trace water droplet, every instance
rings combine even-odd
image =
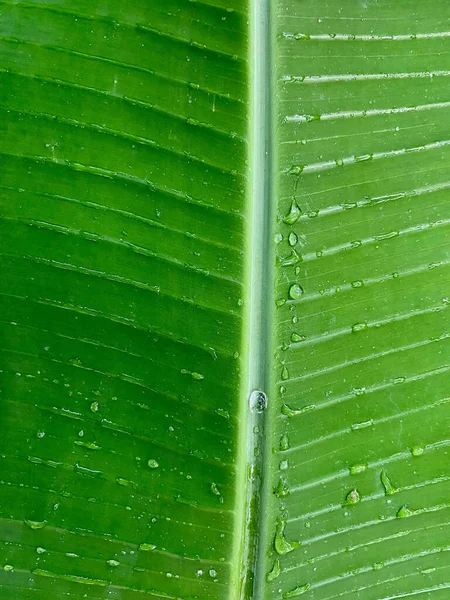
[[[289,495],[290,491],[288,483],[286,477],[282,476],[281,476],[279,480],[279,482],[277,486],[274,490],[274,494],[279,498],[285,497]]]
[[[304,166],[302,165],[294,165],[289,169],[288,174],[290,175],[294,175],[298,176],[299,175],[303,172]]]
[[[117,479],[116,477],[116,482],[120,485],[126,487],[131,487],[136,488],[136,484],[133,481],[127,480],[123,478],[118,477]]]
[[[385,495],[392,495],[398,492],[399,490],[393,484],[389,476],[385,470],[382,470],[380,475],[380,479],[385,489]]]
[[[339,159],[335,159],[335,161],[336,165],[340,167],[344,165],[344,160],[341,158],[337,158]]]
[[[384,563],[380,562],[378,562],[373,564],[373,569],[376,570],[380,570],[384,567]]]
[[[41,529],[45,527],[47,523],[47,521],[46,520],[42,521],[24,520],[24,524],[30,528],[34,530]]]
[[[3,568],[5,572],[13,571],[14,567],[12,565],[8,564],[5,564]]]
[[[108,565],[115,567],[119,566],[120,564],[117,560],[111,559],[106,561]]]
[[[352,489],[346,496],[346,498],[343,504],[343,506],[355,505],[361,501],[361,497],[360,494],[357,489]]]
[[[268,582],[274,581],[280,574],[281,572],[281,568],[279,559],[276,559],[273,564],[272,570],[267,574],[266,578]]]
[[[99,408],[99,403],[95,401],[93,402],[92,402],[90,406],[90,410],[95,413],[98,412]]]
[[[308,591],[310,587],[310,584],[306,583],[304,585],[298,586],[292,590],[283,594],[283,599],[288,599],[296,597]]]
[[[301,544],[297,541],[291,542],[286,539],[284,533],[286,525],[285,521],[278,520],[276,530],[275,536],[274,545],[276,551],[279,555],[283,555],[289,553],[294,550],[300,547]]]
[[[306,338],[306,336],[293,332],[291,335],[291,341],[295,343],[304,341]]]
[[[210,569],[208,572],[209,576],[213,578],[215,578],[217,575],[217,571],[213,569]]]
[[[152,469],[156,469],[159,467],[159,463],[155,460],[153,459],[149,459],[147,463],[148,467]]]
[[[181,372],[183,374],[189,375],[195,380],[199,381],[204,379],[204,375],[203,375],[199,373],[190,371],[186,369],[181,369],[180,373]]]
[[[281,243],[283,240],[284,239],[282,234],[280,233],[276,233],[274,237],[274,242],[277,244]]]
[[[424,452],[424,448],[419,446],[414,446],[411,450],[412,455],[415,457],[421,456]]]
[[[290,442],[287,433],[285,433],[281,436],[280,441],[280,449],[281,451],[285,451],[289,449],[290,447]]]
[[[286,366],[283,366],[281,373],[281,379],[283,380],[287,380],[289,377],[289,372]]]
[[[289,297],[294,300],[297,300],[301,298],[304,292],[302,287],[298,284],[293,284],[289,289]]]
[[[297,324],[299,322],[299,318],[298,316],[294,316],[292,319],[293,324]]]
[[[356,163],[368,161],[372,159],[372,154],[362,154],[364,155],[359,155],[355,156],[355,161]]]
[[[283,222],[290,225],[294,225],[298,220],[301,216],[302,212],[295,200],[293,200],[289,211],[287,215],[283,218]]]
[[[96,450],[101,448],[94,442],[88,442],[77,440],[75,440],[74,443],[75,444],[82,447],[92,450]]]
[[[288,237],[288,241],[289,245],[293,247],[294,246],[298,243],[298,237],[294,232],[290,232],[289,236]]]
[[[217,414],[222,417],[228,419],[230,418],[229,412],[223,409],[219,408],[215,410],[216,414]]]
[[[353,475],[359,474],[367,470],[368,466],[367,464],[356,464],[349,467],[349,472],[352,476]]]
[[[212,482],[210,488],[213,494],[217,496],[221,496],[221,494],[216,483]]]
[[[354,431],[372,426],[374,424],[373,419],[371,419],[366,421],[352,424],[351,426],[351,430]]]
[[[362,323],[357,323],[352,326],[352,332],[356,333],[357,332],[361,331],[367,328],[367,326],[368,326],[366,322],[360,322]]]
[[[279,465],[280,470],[287,470],[289,466],[289,464],[287,460],[282,460]]]
[[[411,509],[405,505],[403,505],[398,511],[396,515],[398,519],[399,518],[404,518],[409,517],[415,514],[416,514],[417,511]]]
[[[300,255],[293,249],[289,255],[284,257],[280,256],[277,259],[280,266],[285,267],[293,266],[303,261]]]
[[[256,390],[251,393],[249,401],[249,405],[251,410],[258,413],[262,413],[267,407],[267,397],[265,393],[261,391]]]
[[[303,407],[299,409],[294,409],[290,407],[286,404],[282,404],[281,412],[285,415],[289,417],[293,417],[301,415],[311,411],[315,409],[315,405],[308,405]]]
[[[275,301],[276,306],[280,307],[286,304],[286,299],[282,298],[284,299],[279,299]]]
[[[351,286],[354,288],[358,288],[363,286],[363,282],[360,280],[356,280],[351,282]]]
[[[155,550],[157,546],[152,544],[147,543],[143,543],[139,545],[139,550],[144,551],[150,551]]]

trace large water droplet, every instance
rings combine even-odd
[[[304,292],[302,287],[298,284],[293,284],[289,289],[289,297],[294,300],[297,300],[301,298]]]
[[[249,401],[249,405],[251,410],[258,413],[262,413],[267,407],[267,402],[268,402],[266,394],[263,391],[256,390],[251,393]]]

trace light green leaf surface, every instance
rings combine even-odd
[[[450,588],[448,526],[450,522],[449,414],[449,163],[450,156],[449,35],[450,5],[442,0],[412,1],[246,0],[4,0],[0,2],[0,305],[0,599],[228,600],[448,598]]]

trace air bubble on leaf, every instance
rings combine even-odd
[[[263,391],[256,390],[251,393],[249,401],[250,409],[255,412],[262,413],[267,407],[267,402],[268,402],[266,394]]]

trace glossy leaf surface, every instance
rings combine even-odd
[[[1,600],[120,599],[226,600],[447,598],[450,584],[448,555],[449,467],[448,459],[449,317],[449,120],[448,3],[304,0],[204,0],[105,0],[6,0],[0,3],[0,215],[1,219],[0,502],[0,596]]]

